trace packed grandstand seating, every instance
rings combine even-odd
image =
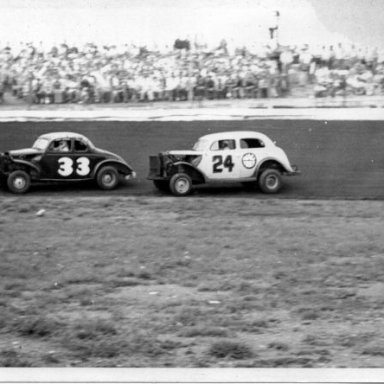
[[[45,49],[42,44],[22,43],[16,47],[8,45],[0,47],[0,103],[5,91],[26,102],[41,104],[64,103],[114,103],[199,100],[208,99],[274,98],[298,95],[320,97],[343,95],[382,95],[384,90],[384,55],[376,49],[366,49],[338,44],[334,46],[312,47],[308,45],[300,46],[274,46],[230,48],[224,40],[213,50],[204,45],[186,44],[178,40],[173,47],[166,49],[151,49],[128,44],[121,46],[102,46],[90,43],[80,47],[70,46],[65,43]]]

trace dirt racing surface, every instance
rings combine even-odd
[[[382,367],[384,359],[383,335],[380,331],[383,315],[383,295],[384,239],[382,235],[384,203],[380,201],[328,201],[213,197],[91,197],[56,197],[48,199],[44,196],[4,197],[0,202],[1,270],[0,365],[4,367],[279,367]]]
[[[384,213],[383,138],[382,121],[256,121],[156,122],[75,122],[0,123],[0,151],[28,147],[39,134],[55,131],[72,131],[84,134],[100,147],[115,152],[125,158],[138,173],[138,178],[112,192],[101,191],[91,183],[66,186],[36,186],[26,195],[14,196],[4,190],[0,191],[0,367],[203,367],[296,368],[313,367],[382,368],[384,361],[383,336],[380,332],[383,315],[383,294],[384,239],[382,235]],[[176,198],[157,192],[146,178],[148,171],[148,156],[164,150],[190,148],[199,136],[221,130],[260,130],[276,140],[302,172],[300,176],[285,179],[286,185],[278,196],[266,196],[257,191],[245,191],[239,186],[201,189],[188,198]]]
[[[384,199],[384,152],[381,147],[384,140],[383,121],[326,121],[260,120],[254,121],[131,122],[50,122],[0,123],[0,151],[31,146],[36,137],[43,133],[58,131],[72,131],[84,134],[97,146],[119,154],[131,164],[138,174],[138,178],[112,193],[119,195],[159,195],[147,179],[149,165],[148,156],[165,150],[176,149],[189,149],[200,136],[209,133],[234,130],[258,130],[268,135],[286,151],[291,163],[297,164],[302,172],[301,176],[285,178],[286,187],[278,196],[284,198],[303,198]],[[53,193],[100,195],[100,190],[92,186],[72,186],[63,188],[47,187],[37,187],[30,193],[51,195]],[[241,198],[244,192],[240,185],[228,188],[204,189],[198,193],[213,196],[223,194]],[[261,194],[255,192],[252,196],[259,198]]]

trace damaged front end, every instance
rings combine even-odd
[[[176,173],[183,169],[186,165],[189,169],[189,167],[196,168],[201,161],[202,155],[194,153],[195,152],[188,153],[163,152],[155,156],[150,156],[149,159],[150,163],[148,179],[151,180],[166,180]]]
[[[5,175],[8,173],[9,173],[10,164],[13,162],[12,159],[11,155],[7,152],[3,153],[0,153],[0,175]]]
[[[4,185],[6,182],[7,177],[10,171],[10,166],[12,162],[12,159],[8,152],[4,152],[6,153],[0,153],[0,185]]]

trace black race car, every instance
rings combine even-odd
[[[2,185],[7,185],[9,190],[14,193],[24,193],[28,191],[32,182],[49,182],[90,180],[94,179],[102,190],[111,190],[117,186],[121,178],[128,179],[136,178],[136,174],[130,166],[119,156],[110,152],[97,148],[84,135],[68,132],[56,132],[42,135],[36,140],[31,148],[25,149],[13,150],[0,154],[0,181]]]

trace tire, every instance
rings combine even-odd
[[[163,192],[169,192],[170,190],[169,181],[167,180],[154,180],[153,182],[155,187],[160,191]]]
[[[282,178],[281,174],[278,170],[274,169],[265,169],[260,175],[258,181],[259,188],[260,188],[262,192],[269,194],[273,194],[279,192],[282,187]]]
[[[111,190],[117,187],[117,186],[119,182],[119,178],[117,170],[112,166],[105,166],[100,169],[97,173],[96,180],[99,187],[100,188],[104,190]]]
[[[170,187],[171,192],[176,196],[184,196],[189,195],[192,189],[192,180],[190,176],[184,173],[177,173],[171,177],[169,185]]]
[[[21,170],[18,170],[11,172],[7,179],[7,184],[8,188],[12,193],[19,194],[26,193],[29,189],[31,184],[31,180],[30,175],[26,172]]]

